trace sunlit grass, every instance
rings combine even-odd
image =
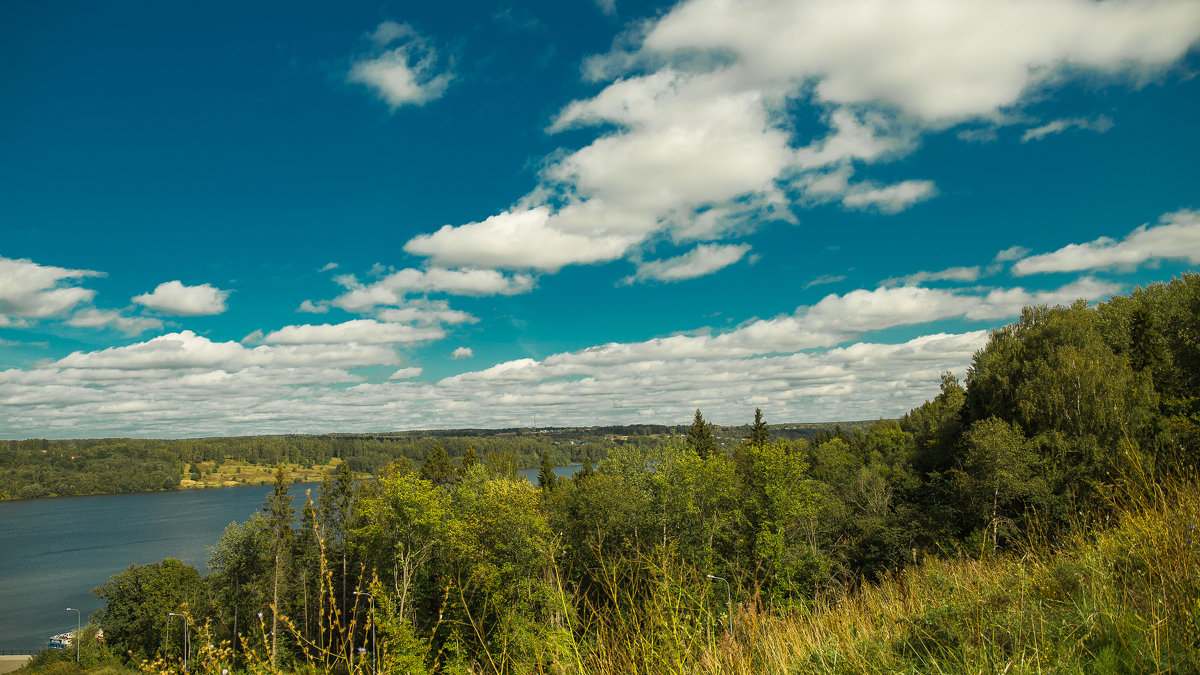
[[[241,485],[269,485],[273,483],[276,465],[258,465],[232,460],[226,460],[219,464],[213,461],[199,462],[194,465],[185,463],[180,488],[227,487]],[[289,482],[314,483],[321,482],[327,475],[335,471],[342,460],[335,458],[325,465],[313,465],[307,468],[296,463],[281,463]],[[189,477],[194,469],[199,469],[201,477],[198,481]]]
[[[581,664],[565,671],[593,673],[982,673],[1096,672],[1165,673],[1200,672],[1200,550],[1196,535],[1200,517],[1200,486],[1177,481],[1166,488],[1151,487],[1135,496],[1124,496],[1110,527],[1097,533],[1080,530],[1053,549],[1032,545],[1019,552],[979,558],[936,559],[789,614],[777,614],[742,602],[735,612],[733,633],[711,628],[695,617],[720,610],[705,603],[691,571],[657,568],[660,580],[670,578],[683,590],[651,594],[637,617],[618,613],[598,623],[581,642]]]

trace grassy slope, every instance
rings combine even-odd
[[[1195,482],[1147,494],[1127,505],[1115,525],[1097,534],[1078,534],[1055,552],[1036,546],[1020,557],[1005,555],[984,559],[933,560],[802,614],[780,617],[739,610],[733,637],[715,641],[660,671],[741,673],[1050,672],[1111,673],[1200,673],[1200,488]],[[591,672],[616,672],[600,663],[592,663]]]
[[[179,485],[181,489],[234,486],[239,485],[271,485],[274,480],[275,466],[259,465],[227,460],[217,466],[212,461],[197,463],[201,476],[199,481],[188,478],[193,468],[192,464],[185,464],[184,476]],[[327,465],[315,465],[307,469],[295,463],[282,464],[290,482],[319,483],[342,462],[336,458]]]

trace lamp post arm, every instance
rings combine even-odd
[[[75,611],[77,614],[77,630],[74,636],[74,641],[76,645],[76,664],[80,664],[80,652],[81,630],[81,613],[79,609],[71,608],[66,608],[66,611]]]
[[[723,581],[726,587],[727,595],[727,600],[729,633],[732,633],[733,629],[732,614],[732,607],[730,585],[727,579],[710,574],[705,575],[710,579],[719,580]]]

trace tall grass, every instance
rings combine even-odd
[[[1111,673],[1200,673],[1200,482],[1169,480],[1122,492],[1108,527],[1097,532],[1081,528],[1052,549],[1035,537],[1018,552],[975,559],[967,557],[935,559],[789,614],[779,614],[742,602],[735,611],[732,634],[704,621],[714,610],[695,572],[669,562],[662,552],[643,570],[638,608],[598,615],[587,634],[579,639],[580,660],[563,671],[585,673],[1023,673],[1046,672]],[[611,592],[634,593],[630,578],[614,579]]]

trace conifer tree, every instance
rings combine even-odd
[[[301,510],[301,518],[300,531],[294,549],[293,556],[301,581],[304,618],[304,636],[309,637],[310,614],[309,609],[310,596],[315,599],[319,594],[320,585],[318,575],[312,572],[319,568],[320,546],[318,535],[316,507],[311,497],[310,492],[306,492],[306,498]]]
[[[425,459],[420,471],[420,476],[436,485],[448,485],[454,482],[455,476],[455,469],[442,445],[438,443],[432,453]]]
[[[585,453],[581,469],[573,477],[576,482],[591,476],[594,472],[593,467],[593,461],[590,448],[585,451]]]
[[[295,511],[292,505],[292,498],[288,493],[289,487],[286,473],[281,465],[277,465],[275,475],[274,488],[262,506],[268,517],[272,533],[275,555],[272,607],[272,639],[271,656],[273,670],[277,664],[277,647],[280,579],[289,549],[293,532],[292,527],[295,517]]]
[[[341,557],[340,611],[345,615],[347,604],[349,537],[354,499],[355,485],[354,477],[347,464],[343,461],[338,466],[334,475],[327,476],[322,485],[318,505],[318,517],[327,544],[333,552]]]
[[[699,409],[695,413],[694,421],[688,432],[687,441],[688,446],[692,449],[703,459],[717,453],[717,448],[710,424],[705,421]]]
[[[553,490],[557,481],[557,477],[553,470],[555,466],[551,463],[548,451],[542,451],[541,466],[538,477],[538,484],[540,489],[545,492]]]
[[[467,449],[465,452],[461,461],[461,472],[464,476],[469,469],[479,463],[478,456],[472,445],[469,444]]]
[[[769,442],[770,436],[770,432],[768,427],[763,420],[762,412],[760,408],[755,408],[754,422],[750,431],[749,444],[760,447],[765,445]]]

